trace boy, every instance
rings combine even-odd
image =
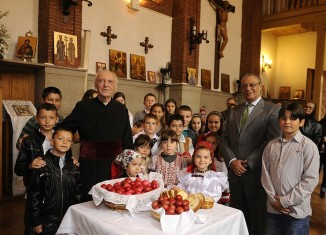
[[[151,143],[153,147],[152,147],[151,151],[152,155],[158,154],[157,153],[158,147],[157,140],[160,138],[156,135],[156,131],[158,124],[158,119],[154,114],[150,113],[149,113],[144,116],[144,117],[142,125],[143,131],[139,132],[139,134],[133,136],[133,142],[135,142],[135,140],[140,134],[144,134],[148,135],[151,139]]]
[[[170,116],[170,117],[167,124],[169,129],[175,131],[179,140],[177,146],[177,155],[183,156],[187,163],[188,164],[192,163],[191,162],[192,157],[191,157],[194,151],[192,141],[189,137],[185,137],[183,134],[184,126],[184,119],[181,115],[177,114],[174,114]]]
[[[55,105],[57,111],[60,109],[62,100],[62,96],[61,92],[58,88],[54,87],[48,87],[43,90],[42,97],[42,102],[45,103],[49,103]],[[27,122],[23,128],[20,134],[16,144],[16,147],[19,151],[23,138],[33,133],[39,129],[39,125],[37,121],[36,122],[36,117],[31,117]],[[63,118],[59,116],[59,120],[58,123],[61,123],[63,120]]]
[[[143,120],[145,115],[150,113],[150,110],[153,104],[156,103],[156,97],[153,93],[149,93],[145,95],[144,98],[143,104],[145,105],[145,110],[138,111],[135,115],[134,118],[134,123],[135,123],[140,120]]]
[[[18,176],[23,176],[24,184],[28,188],[30,176],[33,169],[41,168],[45,166],[45,161],[41,159],[47,151],[51,148],[50,143],[52,137],[53,129],[55,125],[58,121],[57,108],[52,104],[44,103],[39,106],[37,110],[36,121],[40,127],[38,131],[36,131],[24,139],[21,146],[18,157],[15,164],[14,171]],[[25,235],[34,234],[31,226],[28,220],[27,207],[26,205],[25,210],[24,220],[25,226]]]
[[[142,125],[143,121],[137,121],[137,122],[133,124],[132,131],[132,135],[135,136],[133,135],[138,135],[139,133],[143,131]]]
[[[74,165],[70,149],[72,143],[73,133],[67,128],[61,127],[54,131],[51,143],[53,148],[46,153],[43,159],[47,164],[42,168],[34,170],[31,176],[27,193],[28,197],[27,201],[28,207],[28,211],[33,229],[37,234],[41,233],[44,235],[53,235],[55,234],[68,207],[81,201],[81,189],[79,169]]]
[[[300,132],[299,128],[303,126],[305,114],[302,107],[296,103],[290,104],[284,104],[279,112],[279,125],[282,131],[282,136],[270,141],[264,150],[262,162],[262,173],[261,180],[268,197],[267,204],[269,231],[270,235],[283,234],[309,234],[309,218],[312,212],[310,204],[311,195],[318,183],[319,154],[316,144]]]
[[[189,127],[190,121],[191,123],[192,115],[192,111],[190,107],[186,105],[181,105],[178,109],[178,114],[182,116],[184,119],[184,129],[182,135],[183,133],[184,137],[188,137],[191,138],[193,146],[195,146],[196,145],[197,137],[196,133]]]

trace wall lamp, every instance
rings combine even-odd
[[[189,20],[190,31],[190,35],[189,39],[190,45],[189,44],[190,55],[192,52],[192,50],[194,50],[196,46],[196,44],[201,44],[203,40],[207,42],[205,43],[209,43],[209,40],[207,40],[207,30],[202,30],[201,34],[199,31],[197,34],[197,31],[194,18],[192,16]]]
[[[266,56],[266,59],[264,55],[262,55],[262,68],[261,72],[263,73],[267,70],[265,69],[270,69],[272,68],[271,64],[272,66],[272,60],[267,58]]]
[[[139,0],[130,0],[130,3],[128,5],[129,8],[134,11],[139,11],[139,9],[140,5]]]

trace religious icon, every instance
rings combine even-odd
[[[126,79],[127,77],[127,66],[126,53],[124,52],[110,49],[109,52],[109,67],[110,71],[112,71],[116,73],[118,78],[122,78]]]
[[[34,58],[36,53],[37,38],[35,37],[28,36],[24,37],[25,36],[19,36],[16,50],[16,56],[23,59],[28,58],[26,59]]]
[[[201,84],[203,89],[207,89],[210,90],[211,88],[211,70],[201,69]]]
[[[78,63],[77,36],[73,35],[66,34],[54,31],[54,64],[57,65],[65,66],[70,67],[78,67],[79,63]]]
[[[12,105],[13,108],[17,115],[18,116],[34,116],[34,115],[29,105]]]
[[[197,73],[195,68],[192,68],[188,67],[187,70],[187,80],[189,85],[197,85],[197,79],[196,75]]]
[[[298,100],[302,100],[304,97],[304,90],[294,90],[294,92],[293,99]]]
[[[130,57],[130,61],[131,61],[130,65],[131,71],[131,78],[133,79],[142,80],[146,81],[146,71],[145,58],[146,57],[142,56],[131,54]]]
[[[148,71],[148,81],[151,82],[156,83],[156,73],[153,71]]]
[[[230,75],[221,73],[221,86],[222,92],[228,92],[229,94],[230,90]]]
[[[105,71],[106,71],[106,63],[100,62],[96,62],[96,72]]]
[[[291,87],[287,86],[283,87],[280,87],[279,94],[279,99],[282,100],[286,100],[290,99]]]

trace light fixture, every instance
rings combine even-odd
[[[66,16],[70,15],[70,6],[76,6],[78,4],[78,0],[64,0],[62,1],[63,3],[63,15]],[[81,1],[85,1],[87,2],[89,7],[92,6],[92,2],[88,0],[83,0]]]
[[[139,5],[140,7],[139,0],[130,0],[130,2],[128,6],[131,10],[135,11],[139,11]]]
[[[270,69],[272,68],[271,64],[272,66],[272,61],[273,60],[269,59],[263,55],[262,56],[262,68],[261,72],[264,73],[266,69]]]
[[[209,40],[207,40],[207,30],[202,30],[201,34],[199,31],[197,34],[197,30],[195,25],[195,21],[193,17],[192,16],[189,20],[190,32],[189,43],[190,41],[189,47],[190,55],[192,52],[192,50],[194,50],[196,46],[196,44],[201,44],[203,40],[207,42],[205,43],[209,43]]]

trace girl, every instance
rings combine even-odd
[[[150,170],[155,171],[161,174],[164,182],[164,186],[170,188],[178,184],[178,178],[179,172],[183,169],[184,165],[183,158],[182,156],[176,156],[176,148],[178,140],[178,136],[176,134],[173,130],[165,130],[160,137],[160,141],[159,146],[162,150],[162,153],[153,157],[151,163],[149,167]]]
[[[124,93],[120,92],[116,92],[113,97],[113,99],[125,105],[126,107],[126,101]],[[132,113],[128,110],[129,120],[131,128],[133,127],[133,117]]]
[[[143,161],[143,159],[141,155],[137,152],[133,150],[129,149],[125,149],[122,153],[117,156],[112,164],[113,164],[118,168],[118,172],[117,175],[112,175],[112,178],[117,178],[134,177],[138,177],[139,172],[140,173]]]
[[[158,125],[156,131],[156,135],[159,136],[160,136],[163,131],[164,131],[165,127],[164,109],[164,107],[163,105],[159,103],[154,103],[156,104],[153,104],[150,110],[150,113],[153,113],[158,119]]]
[[[204,135],[204,140],[208,142],[212,145],[212,149],[215,157],[213,157],[213,163],[215,167],[217,172],[224,172],[227,176],[228,172],[228,171],[225,163],[223,158],[219,153],[220,140],[219,139],[217,135],[213,132],[209,132]],[[222,196],[218,203],[220,203],[225,205],[226,204],[230,201],[230,197],[229,188],[227,188],[222,194]]]
[[[165,103],[165,122],[167,123],[169,118],[172,114],[176,113],[177,108],[176,101],[173,99],[168,99]]]
[[[223,192],[228,186],[228,182],[226,174],[222,172],[215,172],[213,162],[213,152],[211,144],[205,141],[200,141],[197,145],[194,153],[192,159],[192,164],[188,167],[186,172],[182,172],[180,175],[180,182],[178,186],[182,188],[189,193],[196,193],[200,192],[207,196],[212,197],[216,203],[221,197]]]
[[[151,153],[152,143],[153,143],[148,135],[142,134],[140,134],[135,140],[134,144],[135,148],[136,151],[141,155],[143,159],[143,163],[141,169],[141,173],[145,175],[148,175],[149,172],[148,167],[151,161]]]
[[[203,127],[200,115],[198,114],[193,114],[193,116],[190,123],[190,128],[196,133],[197,137],[201,134],[202,134],[202,129]]]
[[[209,113],[206,119],[205,130],[204,128],[204,133],[203,135],[202,133],[198,138],[198,141],[204,140],[204,135],[209,132],[213,132],[219,137],[221,136],[222,130],[222,124],[221,126],[222,120],[222,116],[219,112],[215,111],[213,111]]]

